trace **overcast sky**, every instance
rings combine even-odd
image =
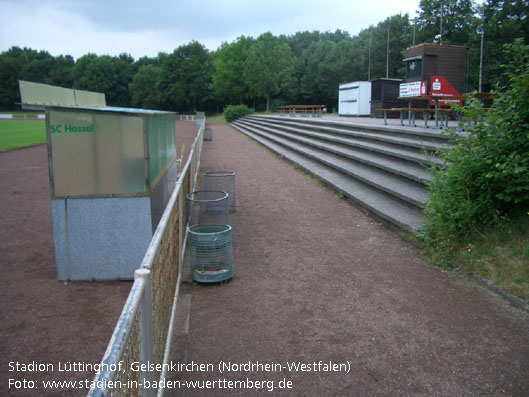
[[[262,33],[269,31],[276,35],[284,34],[288,35],[307,30],[333,31],[340,29],[354,35],[394,14],[408,13],[412,19],[418,9],[419,0],[263,0],[257,1],[241,0],[68,0],[0,0],[0,52],[6,51],[12,46],[27,47],[38,50],[46,50],[53,55],[69,54],[77,58],[88,53],[116,55],[125,52],[137,59],[142,56],[156,56],[160,51],[170,53],[177,47],[195,40],[201,43],[211,50],[215,50],[224,41],[229,43],[242,35],[256,38]]]

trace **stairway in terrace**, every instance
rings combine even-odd
[[[450,136],[441,134],[439,131],[413,127],[384,126],[381,119],[379,124],[356,124],[346,120],[339,120],[249,115],[231,123],[233,127],[314,175],[341,192],[367,210],[386,221],[407,231],[414,232],[420,228],[424,218],[423,209],[429,195],[426,185],[432,179],[428,168],[432,166],[442,166],[443,161],[434,153],[438,150],[445,150],[450,144]]]

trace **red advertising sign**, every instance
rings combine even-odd
[[[429,94],[439,96],[458,96],[460,95],[453,87],[444,76],[437,76],[433,75],[435,76],[431,76],[431,90]],[[452,100],[439,100],[439,106],[448,106],[452,103],[463,105],[461,100],[450,99]],[[429,103],[433,106],[436,104],[433,100]]]

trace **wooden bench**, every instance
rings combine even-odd
[[[288,113],[290,117],[296,117],[296,112],[300,113],[301,117],[307,117],[309,113],[314,117],[323,117],[323,114],[326,112],[325,105],[287,105],[279,107],[280,116],[284,116]]]
[[[387,113],[394,112],[400,112],[400,125],[404,127],[404,113],[408,112],[408,125],[416,127],[415,118],[416,113],[422,113],[424,121],[424,128],[429,128],[428,124],[429,114],[435,114],[435,128],[439,128],[448,127],[449,114],[458,114],[458,120],[461,121],[461,115],[453,110],[441,108],[437,109],[431,108],[389,108],[387,109],[382,108],[374,110],[383,112],[384,116],[384,125],[387,125]],[[439,120],[441,125],[439,127]]]
[[[461,95],[426,95],[414,97],[398,97],[397,100],[408,102],[408,107],[404,108],[374,109],[377,111],[382,111],[384,114],[384,124],[387,125],[387,112],[400,112],[401,125],[404,125],[404,112],[408,112],[408,126],[416,126],[415,121],[415,114],[418,112],[423,113],[424,123],[424,127],[428,129],[428,119],[429,114],[435,114],[435,128],[443,128],[443,124],[448,127],[449,114],[457,114],[457,118],[460,123],[462,122],[462,114],[453,110],[454,109],[442,108],[441,102],[446,101],[465,101],[469,99],[469,94]],[[416,102],[419,101],[426,102],[435,101],[435,108],[427,107],[420,107],[416,108],[412,107],[412,102]],[[472,95],[482,101],[485,99],[494,99],[496,95],[488,93],[476,93]],[[439,127],[439,118],[442,124]],[[485,112],[489,109],[485,108]],[[478,121],[474,120],[474,124]],[[470,126],[471,121],[469,121]]]

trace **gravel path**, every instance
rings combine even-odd
[[[237,211],[229,216],[233,231],[235,278],[226,284],[210,285],[184,284],[181,289],[179,322],[174,337],[172,363],[212,364],[207,371],[171,371],[167,379],[181,382],[179,391],[168,390],[166,395],[261,395],[273,387],[273,395],[306,396],[427,395],[526,395],[529,388],[529,316],[488,291],[458,276],[424,264],[416,249],[330,190],[225,124],[212,124],[214,141],[204,142],[201,171],[236,171]],[[209,390],[186,388],[183,381],[211,381]],[[222,362],[243,364],[221,374],[218,364]],[[330,361],[338,365],[325,370]],[[300,363],[306,366],[288,369]]]

